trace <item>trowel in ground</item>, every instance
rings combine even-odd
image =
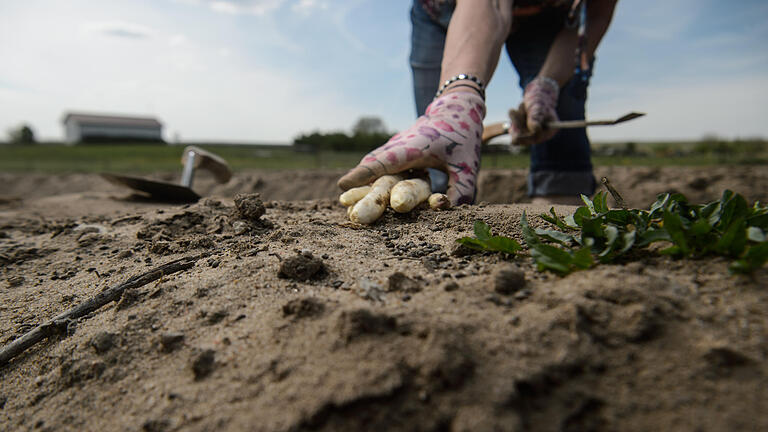
[[[164,202],[189,203],[198,201],[201,197],[191,189],[193,183],[195,171],[199,169],[205,169],[212,173],[217,182],[222,183],[228,182],[232,174],[228,165],[224,159],[214,154],[193,146],[188,146],[183,151],[181,160],[183,168],[180,184],[149,180],[144,178],[110,173],[100,173],[102,177],[114,184],[130,188],[146,195],[152,200]]]
[[[632,120],[644,116],[646,113],[630,112],[616,119],[602,120],[593,120],[589,121],[585,120],[559,121],[550,122],[544,126],[548,129],[558,129],[579,128],[593,126],[607,126],[614,125]],[[484,126],[484,130],[482,136],[482,142],[484,143],[496,137],[509,133],[511,125],[509,121],[494,123]],[[528,136],[522,135],[517,138],[524,138]]]

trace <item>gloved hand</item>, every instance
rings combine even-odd
[[[416,168],[437,168],[449,173],[447,195],[453,205],[474,202],[476,190],[476,179],[479,169],[481,138],[483,128],[482,121],[485,115],[485,104],[481,97],[474,92],[457,91],[445,94],[432,102],[427,108],[425,113],[408,129],[394,136],[385,144],[365,156],[356,168],[351,170],[338,181],[339,187],[344,190],[367,184],[384,174],[392,174]]]
[[[546,128],[547,123],[558,120],[556,109],[559,95],[559,85],[552,78],[538,77],[529,83],[524,90],[524,100],[517,110],[510,110],[509,114],[510,120],[510,133],[513,145],[519,145],[528,146],[548,140],[556,134],[557,130]]]

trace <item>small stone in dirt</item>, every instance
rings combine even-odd
[[[170,421],[166,419],[160,419],[158,420],[149,420],[145,422],[142,426],[142,430],[145,432],[163,432],[169,429],[171,425]]]
[[[199,238],[195,239],[190,242],[190,247],[194,248],[211,249],[215,247],[216,245],[215,241],[209,237],[204,236]]]
[[[194,374],[196,380],[200,380],[208,376],[213,371],[215,364],[215,351],[211,349],[207,349],[195,357],[192,363],[192,370]]]
[[[312,317],[320,315],[325,310],[325,305],[317,299],[310,297],[305,297],[307,298],[294,299],[282,306],[283,316],[293,316],[298,319],[301,318]]]
[[[214,312],[207,317],[207,320],[208,324],[213,325],[218,323],[228,316],[228,312],[225,310],[219,310]]]
[[[90,232],[82,235],[78,238],[77,242],[79,247],[86,247],[94,244],[103,240],[103,236],[97,232]]]
[[[714,369],[725,370],[749,364],[753,362],[750,358],[733,348],[723,346],[709,349],[703,356],[704,360]]]
[[[291,279],[301,281],[320,278],[326,274],[326,267],[323,261],[312,256],[308,257],[302,254],[297,254],[282,261],[278,273],[278,277]]]
[[[358,285],[360,289],[358,294],[363,298],[372,301],[384,302],[384,296],[382,286],[379,282],[366,278],[362,278],[358,280]]]
[[[238,220],[233,223],[232,226],[235,235],[241,235],[246,233],[249,229],[248,224],[242,221]]]
[[[454,281],[447,281],[443,286],[443,290],[447,292],[455,291],[455,290],[459,289],[459,284]]]
[[[171,352],[177,349],[181,346],[183,342],[185,337],[183,333],[175,332],[163,333],[165,334],[160,335],[160,342],[163,352]]]
[[[383,335],[395,331],[397,327],[397,322],[395,318],[386,314],[374,313],[367,309],[359,309],[355,310],[342,312],[338,319],[337,326],[343,339],[348,342],[362,335]]]
[[[336,280],[332,282],[331,285],[334,289],[337,289],[341,287],[344,283],[342,280]]]
[[[165,255],[171,253],[171,246],[169,242],[165,241],[157,241],[152,244],[149,250],[152,253],[161,255]]]
[[[106,332],[100,332],[94,336],[90,342],[90,346],[92,346],[96,352],[100,354],[104,353],[108,351],[113,347],[115,343],[115,339],[116,335],[112,333]]]
[[[524,288],[526,284],[525,276],[524,273],[514,266],[504,266],[497,269],[494,273],[494,289],[497,293],[507,295],[512,294]]]
[[[252,222],[256,222],[265,214],[266,210],[259,194],[255,193],[250,194],[237,194],[234,199],[235,205],[238,213],[241,218]]]
[[[117,255],[117,258],[123,259],[132,257],[133,256],[133,252],[130,250],[124,250]]]
[[[460,243],[456,242],[451,247],[449,254],[454,257],[464,257],[479,252],[466,246]]]
[[[420,285],[414,280],[408,277],[401,272],[395,272],[389,276],[388,281],[388,291],[395,291],[409,293],[413,293],[420,292],[422,289]]]
[[[493,294],[486,297],[486,300],[499,306],[507,306],[507,307],[512,305],[512,301],[511,300],[506,298],[502,298],[494,294]]]
[[[25,282],[25,278],[22,276],[12,276],[7,278],[7,281],[9,285],[9,287],[16,287],[20,286]]]

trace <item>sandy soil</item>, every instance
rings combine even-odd
[[[196,188],[209,197],[194,205],[168,205],[127,198],[123,191],[87,175],[45,176],[0,174],[0,345],[8,344],[34,326],[131,277],[178,258],[201,255],[195,266],[125,293],[121,299],[67,325],[64,333],[46,340],[0,368],[0,430],[95,430],[164,431],[180,430],[331,431],[388,430],[439,431],[636,431],[659,430],[703,431],[768,430],[768,268],[748,277],[728,275],[726,260],[675,261],[646,252],[622,264],[606,265],[562,278],[537,272],[527,257],[506,260],[495,254],[464,254],[455,248],[455,238],[470,234],[473,221],[482,218],[499,234],[520,238],[519,216],[547,210],[527,204],[482,204],[438,212],[421,210],[408,215],[390,214],[366,229],[347,223],[332,186],[338,173],[303,173],[243,173],[221,187],[202,177]],[[631,205],[646,207],[658,192],[677,190],[697,201],[716,199],[727,186],[753,200],[768,198],[767,167],[721,167],[706,169],[603,168]],[[481,182],[481,202],[524,201],[524,171],[486,171]],[[258,219],[259,203],[251,197],[234,206],[234,193],[261,192],[266,213]]]

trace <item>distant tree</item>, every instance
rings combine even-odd
[[[354,125],[352,129],[352,136],[342,132],[336,132],[322,133],[317,131],[307,134],[302,134],[295,138],[293,143],[294,147],[297,151],[313,152],[320,151],[345,151],[366,152],[374,149],[383,144],[391,137],[392,133],[388,132],[383,121],[377,117],[361,117]]]
[[[8,134],[10,143],[15,144],[30,145],[36,143],[34,132],[28,124],[24,124],[16,128],[9,130]]]
[[[380,117],[368,116],[366,117],[362,117],[353,125],[352,131],[354,136],[363,135],[388,134],[385,124]]]

